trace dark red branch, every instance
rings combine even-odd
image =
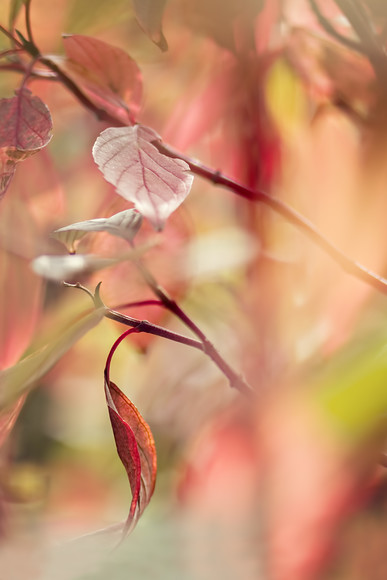
[[[217,185],[221,185],[236,194],[252,202],[264,204],[280,215],[288,222],[294,225],[301,231],[321,249],[331,257],[343,270],[373,287],[380,292],[387,295],[387,280],[373,272],[369,270],[359,263],[350,259],[322,234],[320,233],[310,221],[295,210],[280,200],[262,191],[256,191],[244,186],[225,176],[221,173],[205,166],[199,162],[181,154],[169,146],[161,142],[153,142],[160,152],[174,158],[179,158],[185,161],[189,166],[193,173]]]

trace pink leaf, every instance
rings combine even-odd
[[[94,144],[93,151],[94,160],[98,165],[106,180],[115,185],[117,192],[126,199],[133,202],[142,215],[148,218],[156,230],[161,230],[170,214],[183,202],[190,190],[193,180],[193,176],[189,171],[189,165],[180,159],[173,159],[160,153],[152,142],[160,140],[159,135],[150,128],[140,125],[130,127],[110,128],[103,131]]]
[[[144,31],[149,37],[162,51],[166,51],[168,49],[168,45],[162,31],[162,18],[166,2],[166,0],[133,0],[134,8],[138,22]]]
[[[1,120],[0,131],[0,198],[5,194],[15,170],[16,163],[37,152],[48,144],[51,138],[52,126],[51,116],[47,107],[38,97],[32,95],[28,89],[24,88],[16,92],[15,97],[0,100],[0,116]]]
[[[127,473],[132,493],[132,500],[125,529],[126,532],[132,530],[149,502],[154,490],[157,470],[156,461],[156,452],[153,437],[149,427],[133,404],[115,384],[109,380],[105,382],[105,391],[111,423],[118,453]]]
[[[0,448],[2,447],[8,436],[12,430],[26,399],[26,395],[24,394],[19,397],[11,406],[6,409],[3,409],[0,413]]]
[[[142,97],[142,80],[141,73],[135,61],[121,49],[94,38],[82,35],[69,35],[64,37],[64,42],[66,58],[53,56],[49,58],[77,85],[77,88],[95,105],[117,119],[121,124],[132,124],[134,120],[133,115],[137,114],[140,109]]]

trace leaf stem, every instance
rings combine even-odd
[[[157,282],[151,273],[141,260],[137,259],[135,262],[145,281],[166,308],[177,317],[200,339],[201,349],[209,357],[227,378],[231,387],[236,389],[245,395],[251,396],[253,389],[225,360],[220,354],[213,344],[209,340],[204,333],[196,324],[168,294]],[[130,245],[134,246],[133,241]]]
[[[119,337],[114,343],[110,350],[106,361],[105,368],[104,372],[107,385],[110,385],[110,368],[112,359],[115,352],[122,341],[129,335],[133,333],[138,332],[137,328],[129,328],[129,329],[119,336]]]
[[[160,152],[171,157],[184,160],[189,166],[193,173],[217,185],[221,185],[236,194],[252,202],[264,204],[280,215],[288,222],[294,225],[301,231],[322,250],[332,258],[344,271],[368,284],[381,293],[387,294],[387,280],[357,262],[350,259],[321,233],[317,229],[309,220],[285,203],[263,191],[257,191],[244,186],[219,172],[207,167],[198,161],[190,158],[176,151],[171,147],[159,141],[152,142]]]
[[[231,387],[235,388],[245,395],[251,396],[253,392],[251,386],[246,383],[223,358],[201,330],[167,294],[157,283],[151,274],[143,264],[138,264],[141,272],[152,289],[160,299],[163,306],[180,318],[182,322],[188,326],[201,340],[196,340],[154,324],[146,320],[139,320],[128,316],[114,310],[110,309],[104,305],[100,297],[100,285],[97,286],[94,296],[94,301],[96,308],[105,307],[105,317],[116,321],[133,328],[138,332],[143,332],[151,334],[198,349],[208,356],[228,379]]]
[[[199,350],[205,351],[201,342],[169,330],[145,320],[141,320],[133,318],[111,309],[106,308],[105,317],[116,321],[128,326],[135,328],[139,332],[143,332],[154,335],[195,348]]]
[[[324,16],[319,7],[317,0],[309,0],[309,3],[312,10],[320,24],[328,34],[345,46],[360,53],[364,55],[367,54],[362,44],[357,41],[351,39],[339,33],[329,20]]]

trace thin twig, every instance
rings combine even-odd
[[[186,156],[176,151],[171,147],[159,141],[152,142],[160,152],[173,158],[179,158],[185,161],[189,166],[191,171],[195,174],[215,184],[225,187],[234,193],[250,201],[264,204],[280,215],[288,222],[294,225],[301,231],[321,249],[331,257],[344,271],[370,285],[375,289],[387,295],[387,280],[375,273],[371,271],[356,261],[353,261],[340,250],[321,233],[317,229],[310,221],[288,205],[280,200],[262,191],[256,191],[242,185],[227,177],[221,173],[207,167],[201,163]]]
[[[6,36],[18,47],[22,49],[24,49],[24,47],[22,43],[11,34],[13,33],[10,32],[4,27],[0,24],[0,32],[1,32]]]
[[[231,387],[236,389],[245,395],[251,396],[253,392],[252,387],[228,364],[215,347],[209,340],[205,334],[196,324],[168,294],[157,282],[151,273],[140,259],[134,261],[147,284],[167,309],[181,320],[200,340],[203,352],[210,358],[227,378]]]
[[[34,69],[36,70],[31,71],[30,76],[31,78],[38,79],[53,81],[59,81],[58,76],[54,72],[47,70],[42,69],[38,70]],[[27,65],[19,62],[15,62],[13,63],[9,62],[9,63],[0,64],[0,70],[4,71],[15,72],[25,74],[27,69]]]
[[[114,306],[114,310],[121,310],[125,309],[132,308],[147,306],[164,306],[163,302],[160,300],[148,299],[150,300],[145,300],[132,302],[121,304],[115,307]]]
[[[65,87],[73,94],[84,107],[95,114],[98,120],[106,122],[113,126],[123,126],[123,123],[105,110],[100,108],[96,105],[82,92],[74,81],[52,61],[48,57],[42,56],[40,58],[40,62],[49,68],[53,72],[56,74],[58,80],[60,80]]]
[[[342,44],[349,48],[358,52],[364,55],[366,52],[362,44],[339,33],[329,20],[324,16],[320,9],[316,0],[309,0],[309,3],[313,12],[321,25],[327,33]]]
[[[189,346],[195,348],[204,352],[203,344],[199,341],[169,330],[145,320],[141,320],[133,318],[116,311],[106,308],[105,317],[123,324],[130,327],[135,328],[139,332],[150,334]]]
[[[347,19],[362,44],[364,51],[374,69],[376,75],[381,83],[384,84],[387,74],[387,54],[363,6],[356,0],[335,0],[335,2]]]
[[[16,54],[22,51],[22,49],[18,48],[9,48],[11,49],[6,49],[0,52],[0,58],[4,58],[15,55]]]
[[[116,321],[130,327],[134,328],[139,332],[143,332],[151,334],[193,347],[199,350],[203,351],[203,346],[201,342],[164,328],[144,320],[140,320],[123,314],[114,310],[108,308],[101,299],[100,294],[100,290],[101,282],[96,288],[93,299],[96,308],[105,308],[105,317]]]
[[[63,283],[62,281],[63,286],[71,288],[74,288],[79,289],[86,293],[92,300],[94,304],[94,294],[86,287],[79,283],[69,283],[64,281]]]

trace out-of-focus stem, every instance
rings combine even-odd
[[[204,333],[196,324],[168,294],[157,282],[151,273],[146,267],[141,260],[137,259],[135,262],[145,281],[166,308],[183,322],[199,339],[203,351],[218,367],[227,378],[231,387],[236,389],[245,395],[250,396],[253,392],[252,387],[228,364],[215,347],[209,340]]]
[[[207,167],[198,161],[190,158],[176,151],[171,147],[159,141],[152,142],[160,152],[171,157],[184,160],[189,166],[193,173],[217,185],[221,185],[236,194],[252,202],[261,203],[269,207],[278,214],[301,231],[321,249],[326,253],[346,272],[368,284],[383,294],[387,294],[387,280],[366,268],[359,263],[350,259],[321,233],[314,226],[310,221],[288,205],[280,200],[262,191],[257,191],[244,186],[219,172]]]

